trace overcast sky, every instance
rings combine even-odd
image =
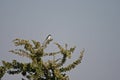
[[[16,59],[20,61],[26,62],[29,61],[29,60],[10,53],[8,51],[15,48],[12,42],[13,39],[18,38],[26,39],[31,40],[37,40],[41,42],[45,39],[48,34],[52,34],[52,36],[54,40],[53,42],[59,42],[63,46],[66,42],[71,48],[71,46],[75,46],[77,47],[72,59],[77,59],[78,55],[79,57],[79,52],[84,48],[85,48],[85,52],[84,57],[81,64],[77,66],[74,70],[68,72],[69,77],[70,75],[70,80],[120,80],[120,0],[0,0],[0,63],[1,65],[1,60],[12,61],[10,60]],[[1,79],[4,80],[20,80],[20,76],[15,75],[17,76],[15,77],[7,74]],[[55,45],[52,42],[51,45]]]

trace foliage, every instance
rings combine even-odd
[[[63,64],[65,64],[66,60],[70,58],[71,58],[71,53],[73,53],[75,49],[75,47],[74,47],[67,49],[67,44],[65,44],[65,47],[63,47],[59,44],[58,43],[54,43],[58,48],[59,50],[55,52],[46,53],[45,50],[45,49],[47,46],[53,39],[50,39],[45,42],[45,46],[44,46],[39,42],[34,40],[30,40],[32,41],[32,43],[28,40],[20,39],[17,39],[13,40],[13,41],[16,47],[17,46],[21,46],[25,48],[23,49],[18,49],[8,51],[18,55],[26,57],[32,60],[30,61],[32,62],[26,63],[21,63],[15,60],[14,60],[11,62],[2,61],[3,65],[4,66],[0,66],[0,80],[3,77],[6,72],[9,74],[22,74],[22,75],[30,80],[69,80],[69,77],[64,73],[67,71],[69,71],[74,68],[80,63],[81,63],[82,58],[83,56],[84,50],[80,52],[80,55],[78,59],[72,63],[64,67]],[[53,58],[47,61],[45,61],[42,59],[46,56],[53,56]],[[56,59],[55,58],[55,57],[60,54],[61,56],[62,54],[62,58]],[[23,77],[22,80],[24,80]]]

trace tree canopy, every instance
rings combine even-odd
[[[47,47],[53,40],[52,38],[49,39],[44,42],[44,45],[38,41],[34,40],[30,40],[18,39],[18,38],[14,40],[13,41],[16,47],[17,46],[21,46],[22,48],[8,51],[15,54],[16,54],[20,56],[26,57],[30,59],[32,61],[28,63],[22,63],[16,60],[14,60],[11,62],[2,61],[3,65],[1,66],[0,67],[0,80],[3,77],[6,72],[13,75],[16,74],[21,74],[29,80],[69,80],[69,76],[65,74],[67,73],[65,72],[72,70],[70,69],[74,69],[78,64],[80,64],[83,57],[84,49],[80,52],[80,56],[74,61],[66,66],[63,66],[67,60],[71,58],[71,55],[74,51],[76,47],[74,47],[68,48],[68,46],[66,43],[65,46],[63,46],[58,43],[54,43],[58,49],[58,51],[49,52],[49,53],[44,51]],[[51,56],[54,57],[48,60],[49,61],[44,61],[44,57],[46,57],[47,56]],[[63,57],[56,59],[56,58],[57,55],[61,55]],[[22,80],[25,80],[23,77]]]

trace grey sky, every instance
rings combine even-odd
[[[63,45],[64,43],[68,43],[70,47],[71,46],[77,45],[75,46],[77,47],[72,59],[74,59],[78,57],[79,53],[79,51],[85,48],[85,52],[84,57],[81,64],[78,66],[73,70],[68,73],[70,77],[71,80],[120,80],[120,1],[118,0],[0,0],[0,53],[0,63],[1,65],[1,60],[11,61],[12,59],[16,59],[23,62],[30,61],[27,59],[21,59],[21,57],[19,57],[13,54],[8,53],[9,50],[14,49],[13,45],[12,40],[16,38],[20,38],[32,40],[33,39],[40,41],[43,41],[49,33],[53,35],[52,36],[54,40],[54,42],[58,42]],[[3,78],[3,80],[18,80],[19,76],[16,77],[10,76],[6,74]]]

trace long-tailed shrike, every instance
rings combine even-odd
[[[50,33],[46,38],[45,41],[53,39],[52,38],[51,34]]]
[[[46,43],[50,40],[52,40],[52,38],[51,34],[49,34],[44,41],[42,45],[42,47],[46,47]]]

